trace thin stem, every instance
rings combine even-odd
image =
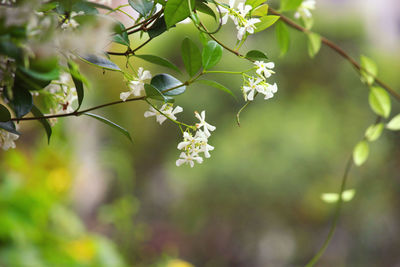
[[[329,47],[345,59],[359,72],[362,70],[368,72],[368,71],[361,67],[361,65],[353,58],[340,47],[325,37],[321,36],[321,42],[325,45]],[[280,20],[287,24],[289,26],[299,31],[306,33],[311,33],[311,31],[303,27],[270,7],[269,9],[269,13],[280,16]],[[375,82],[381,86],[391,94],[396,100],[400,101],[400,94],[395,91],[395,90],[378,78],[374,76]],[[375,75],[370,75],[373,76]]]
[[[244,72],[228,71],[222,71],[217,70],[213,71],[204,71],[205,74],[210,73],[215,73],[230,74],[243,74]]]
[[[319,250],[314,256],[307,264],[305,267],[312,267],[321,257],[324,253],[328,246],[331,240],[336,229],[341,209],[343,203],[342,194],[346,188],[346,184],[348,177],[350,171],[353,163],[352,157],[350,157],[347,162],[342,180],[342,181],[339,193],[339,199],[337,204],[336,207],[332,224],[327,237],[324,242],[322,246]]]

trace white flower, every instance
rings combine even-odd
[[[152,107],[149,108],[149,111],[147,111],[144,113],[144,117],[148,118],[146,117],[156,116],[156,121],[160,123],[160,126],[167,118],[167,117],[172,119],[175,120],[176,120],[176,118],[175,114],[179,113],[183,111],[183,108],[179,106],[176,106],[175,109],[174,109],[172,104],[166,103],[159,109],[163,114],[162,114],[158,111]]]
[[[14,134],[2,129],[0,129],[0,145],[3,150],[7,150],[11,148],[15,148],[16,146],[14,142],[14,141],[18,139],[20,137],[16,134]]]
[[[245,100],[248,101],[253,101],[254,97],[255,91],[259,91],[261,92],[262,90],[259,84],[263,80],[259,78],[255,79],[252,77],[248,80],[248,84],[247,86],[243,86],[243,90],[245,94]]]
[[[180,155],[180,158],[176,161],[176,165],[179,166],[186,163],[190,165],[190,167],[194,167],[194,161],[199,162],[197,163],[201,163],[203,162],[203,158],[196,155],[190,154],[188,154],[184,152],[183,151]]]
[[[234,11],[233,7],[234,9],[235,0],[230,0],[229,3],[229,8],[225,8],[220,6],[219,9],[220,7],[221,14],[224,14],[221,19],[221,23],[222,25],[226,24],[229,17],[235,22]]]
[[[244,5],[244,3],[243,2],[238,4],[238,10],[241,17],[245,18],[248,13],[252,8],[250,5]]]
[[[129,81],[128,86],[130,90],[131,91],[121,93],[120,95],[120,99],[124,101],[131,95],[137,96],[141,95],[141,92],[144,91],[144,80],[150,79],[153,77],[152,76],[149,70],[144,70],[141,66],[138,70],[138,77],[133,80]]]
[[[314,0],[304,0],[298,8],[297,11],[294,16],[295,16],[296,19],[299,19],[300,17],[305,18],[311,18],[312,16],[311,11],[309,10],[313,10],[315,9],[316,1]]]
[[[275,72],[270,69],[272,69],[275,67],[274,63],[272,62],[265,63],[264,61],[255,61],[254,63],[257,67],[256,73],[262,76],[262,75],[267,78],[268,78]]]
[[[202,126],[203,128],[204,133],[207,138],[211,135],[210,132],[210,131],[214,131],[216,128],[216,127],[211,125],[205,121],[205,111],[203,111],[202,110],[201,115],[197,112],[195,112],[195,115],[198,120],[199,118],[200,123],[197,123],[196,126],[199,130]]]
[[[251,18],[251,19],[243,21],[243,26],[237,26],[238,31],[237,35],[237,39],[241,41],[243,37],[246,32],[250,33],[248,34],[253,34],[256,28],[255,24],[259,22],[261,22],[261,20],[256,18]]]
[[[203,152],[205,157],[208,158],[212,157],[211,156],[209,152],[210,151],[214,150],[214,147],[208,144],[208,140],[206,135],[205,134],[205,133],[200,130],[199,129],[196,133],[195,137],[197,141],[198,148],[198,152]]]
[[[80,25],[79,24],[73,17],[81,15],[85,14],[84,13],[83,11],[77,12],[79,13],[72,11],[74,12],[71,12],[70,16],[66,21],[65,20],[61,26],[62,29],[65,30],[71,30],[76,28]]]
[[[276,83],[272,84],[274,85],[266,84],[266,86],[264,86],[264,89],[262,93],[265,95],[264,99],[266,100],[271,98],[275,95],[273,94],[276,93],[278,89]]]

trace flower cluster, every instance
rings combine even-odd
[[[78,27],[79,25],[79,24],[74,18],[74,17],[82,15],[84,15],[84,12],[82,11],[78,12],[71,12],[70,16],[62,23],[61,28],[64,30],[72,30]]]
[[[173,104],[167,103],[166,103],[158,110],[157,111],[154,107],[150,106],[149,111],[144,112],[144,117],[148,118],[146,117],[156,116],[156,121],[161,125],[166,119],[167,121],[167,117],[171,119],[176,120],[176,118],[175,114],[179,113],[183,111],[183,107],[177,106],[173,109]]]
[[[229,7],[225,7],[221,6],[220,8],[222,13],[224,14],[221,19],[221,24],[226,24],[228,19],[231,18],[236,26],[237,30],[238,30],[237,37],[238,40],[242,40],[245,34],[253,34],[256,28],[255,24],[262,21],[260,19],[254,18],[245,18],[248,17],[249,13],[252,8],[250,5],[244,5],[244,3],[239,3],[236,10],[234,7],[236,0],[229,0]]]
[[[298,8],[294,16],[295,16],[296,19],[303,18],[303,19],[307,19],[312,17],[311,10],[313,10],[315,9],[316,1],[314,0],[304,0]]]
[[[1,129],[0,130],[0,146],[3,150],[7,150],[11,148],[15,148],[16,146],[14,142],[15,140],[19,138],[19,137],[17,134],[11,133],[5,130]]]
[[[141,66],[138,70],[137,77],[136,77],[128,82],[129,91],[128,92],[124,92],[120,94],[120,99],[124,101],[131,95],[133,94],[135,96],[140,96],[142,91],[144,91],[144,80],[151,79],[152,77],[151,73],[147,70],[144,70]]]
[[[243,89],[244,97],[246,101],[253,101],[256,92],[263,94],[265,100],[272,98],[277,91],[277,87],[276,82],[272,85],[268,83],[266,79],[276,72],[272,71],[274,67],[274,63],[270,62],[266,63],[262,61],[255,61],[254,63],[256,66],[256,72],[259,77],[250,77],[245,81],[245,85],[241,88]]]
[[[179,158],[176,162],[176,166],[180,166],[184,164],[189,164],[191,168],[194,166],[195,162],[202,163],[203,159],[200,155],[200,153],[203,153],[205,158],[210,158],[210,151],[214,150],[214,147],[208,144],[208,139],[211,135],[210,131],[214,131],[216,128],[215,126],[211,125],[205,121],[205,111],[202,111],[201,114],[195,111],[195,116],[200,122],[196,124],[196,131],[194,135],[190,132],[187,131],[183,133],[183,141],[178,144],[177,148],[182,151]]]

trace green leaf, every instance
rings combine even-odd
[[[204,69],[208,69],[214,66],[218,63],[222,56],[223,47],[219,45],[219,44],[212,40],[207,43],[202,52],[202,64]]]
[[[4,105],[0,104],[0,122],[5,122],[10,121],[11,117],[11,115],[9,111]]]
[[[261,21],[255,24],[256,29],[254,31],[255,33],[258,32],[262,31],[273,25],[280,17],[275,15],[268,15],[266,16],[258,18],[261,20]]]
[[[45,73],[41,73],[33,70],[31,69],[27,69],[23,67],[20,66],[19,69],[20,70],[25,74],[35,79],[37,79],[43,81],[50,81],[55,80],[59,78],[59,69],[57,68],[53,69],[50,71]]]
[[[79,67],[75,62],[71,61],[69,61],[68,64],[70,72],[73,82],[74,82],[77,94],[78,102],[78,106],[75,111],[78,111],[82,103],[84,96],[84,89],[83,84],[84,78],[79,71]]]
[[[197,11],[208,15],[212,17],[216,20],[217,20],[217,18],[213,10],[207,5],[203,2],[198,0],[196,2],[196,9]]]
[[[88,55],[90,56],[82,57],[81,58],[82,60],[88,63],[96,66],[101,68],[113,71],[121,71],[121,69],[114,63],[108,59],[103,57],[100,57],[96,55]]]
[[[258,50],[252,50],[248,52],[247,52],[245,56],[247,58],[253,60],[260,60],[262,61],[268,59],[268,57],[262,52]]]
[[[263,4],[254,9],[251,13],[252,16],[257,16],[262,17],[267,15],[268,14],[268,10],[269,6],[267,4]]]
[[[324,202],[329,203],[334,203],[338,202],[339,198],[339,194],[335,193],[325,193],[321,195],[321,198]],[[342,195],[342,199],[344,202],[348,202],[352,200],[353,199],[355,194],[355,190],[354,189],[351,189],[343,191]]]
[[[210,86],[214,87],[227,93],[234,97],[237,100],[236,96],[234,95],[232,91],[227,88],[223,85],[215,81],[211,80],[207,80],[203,79],[204,80],[197,80],[197,82]]]
[[[144,17],[145,17],[149,14],[152,9],[153,5],[153,2],[145,0],[128,0],[130,6],[140,14]]]
[[[159,100],[162,101],[167,102],[166,97],[156,88],[150,84],[146,84],[144,85],[145,89],[146,95],[148,98]]]
[[[0,122],[0,128],[12,133],[19,135],[21,134],[16,130],[16,129],[15,125],[13,121],[9,121],[5,122]]]
[[[246,0],[245,5],[248,5],[252,6],[253,9],[259,6],[265,2],[267,1],[264,0]]]
[[[378,69],[376,63],[371,59],[365,56],[361,55],[360,60],[361,67],[362,69],[360,71],[362,77],[361,78],[362,81],[367,83],[368,85],[372,85],[378,73]]]
[[[50,2],[48,3],[43,4],[35,11],[40,12],[46,12],[52,10],[56,8],[58,4],[57,2]]]
[[[364,141],[360,141],[355,147],[353,151],[353,160],[356,166],[360,166],[367,160],[369,153],[369,145],[367,141],[363,140]]]
[[[94,118],[108,125],[117,130],[123,134],[132,142],[134,142],[133,141],[128,131],[122,127],[107,119],[101,116],[91,113],[83,113],[83,114]]]
[[[384,124],[382,123],[377,123],[379,124],[374,124],[368,127],[365,133],[365,138],[366,136],[367,140],[371,142],[377,140],[381,135],[384,128]]]
[[[188,0],[168,0],[166,4],[164,12],[165,20],[167,28],[169,28],[179,22],[190,16],[190,12]],[[189,0],[191,3],[191,7],[194,8],[194,0]]]
[[[164,16],[162,16],[153,23],[151,27],[147,32],[148,33],[150,38],[154,38],[160,35],[166,31],[167,29],[167,28]],[[170,28],[174,27],[176,26],[172,26]]]
[[[391,119],[387,125],[386,126],[387,129],[395,131],[400,130],[400,114],[397,115]]]
[[[13,90],[13,99],[11,100],[11,104],[17,118],[20,118],[30,112],[33,105],[33,100],[32,96],[30,92],[24,88],[16,88],[14,85]]]
[[[183,83],[174,77],[168,74],[159,74],[155,76],[151,80],[150,84],[162,93],[163,95],[168,96],[174,96],[182,94],[186,90],[186,86],[181,84]],[[170,90],[172,89],[170,88],[175,88],[173,87],[178,87],[175,89]]]
[[[386,91],[382,88],[378,87],[371,87],[369,95],[369,103],[373,111],[377,114],[387,119],[390,114],[391,108],[391,102],[390,97]]]
[[[281,12],[284,11],[296,10],[301,4],[304,1],[302,0],[281,0],[281,4],[280,9]]]
[[[307,34],[308,40],[308,53],[311,58],[315,57],[315,56],[319,51],[321,47],[321,40],[320,35],[319,35],[315,33],[309,33]]]
[[[189,75],[192,77],[198,72],[202,65],[202,57],[199,49],[195,43],[191,40],[189,38],[185,38],[182,43],[181,50],[182,59],[186,69]]]
[[[43,126],[47,135],[48,141],[48,143],[50,143],[50,139],[52,134],[52,129],[47,119],[40,119],[39,121]],[[40,117],[44,116],[42,112],[34,105],[31,110],[32,114],[36,117]]]
[[[130,42],[129,37],[126,31],[125,27],[121,22],[117,21],[116,25],[114,27],[114,31],[115,35],[113,37],[113,41],[120,44],[130,47]]]
[[[177,66],[172,63],[166,59],[153,55],[136,55],[135,53],[134,57],[135,56],[151,63],[166,67],[181,73]]]
[[[288,29],[285,23],[281,21],[278,21],[276,24],[275,31],[276,29],[276,36],[277,40],[280,50],[280,56],[282,56],[286,54],[288,50],[290,42],[290,37]]]

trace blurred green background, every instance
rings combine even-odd
[[[180,130],[168,121],[161,126],[152,118],[144,118],[146,103],[133,102],[100,110],[96,113],[106,116],[129,130],[134,140],[133,145],[117,132],[87,117],[59,119],[51,144],[47,146],[44,134],[38,123],[20,123],[24,135],[17,141],[17,149],[0,153],[0,266],[158,266],[179,267],[202,266],[303,266],[319,248],[328,232],[335,207],[320,200],[321,193],[338,191],[345,164],[355,144],[362,138],[364,131],[376,119],[368,106],[368,88],[361,83],[357,74],[348,63],[324,46],[314,60],[307,57],[306,36],[291,30],[291,46],[288,54],[280,58],[273,27],[268,31],[250,37],[241,50],[261,49],[276,63],[276,73],[272,78],[278,85],[278,93],[270,100],[257,99],[241,114],[241,127],[236,126],[235,115],[243,104],[240,91],[241,77],[229,75],[209,75],[235,92],[239,101],[216,89],[202,85],[191,85],[185,94],[176,98],[176,103],[185,109],[179,117],[182,121],[194,122],[193,111],[207,110],[207,121],[218,127],[209,141],[215,147],[211,158],[194,168],[174,166],[179,153],[176,147],[181,138]],[[348,187],[356,190],[355,198],[344,206],[335,236],[318,266],[400,266],[399,246],[400,162],[400,134],[385,131],[382,137],[372,144],[370,157],[364,166],[351,171]],[[344,1],[320,4],[315,14],[315,30],[333,40],[354,56],[365,54],[374,59],[379,67],[379,76],[394,88],[400,88],[399,37],[391,46],[375,40],[390,33],[385,25],[373,36],[368,26],[370,20],[380,21],[379,14],[366,20],[363,12]],[[89,107],[118,97],[126,89],[120,74],[100,70],[80,64],[93,86],[86,93],[85,106]],[[200,40],[192,25],[181,24],[163,36],[158,37],[142,50],[142,54],[154,53],[172,61],[183,69],[179,48],[182,40],[188,35],[200,45]],[[225,52],[223,59],[214,70],[245,70],[251,65]],[[130,62],[136,67],[143,66],[154,74],[170,71],[134,58]],[[232,46],[235,38],[230,24],[225,31],[217,34],[218,38]],[[121,67],[125,67],[125,59],[113,58]],[[183,81],[188,78],[178,73],[170,73]],[[132,42],[140,44],[139,36],[132,36]],[[344,12],[332,14],[332,6]],[[400,110],[394,102],[393,115]],[[394,2],[387,9],[399,6]]]

